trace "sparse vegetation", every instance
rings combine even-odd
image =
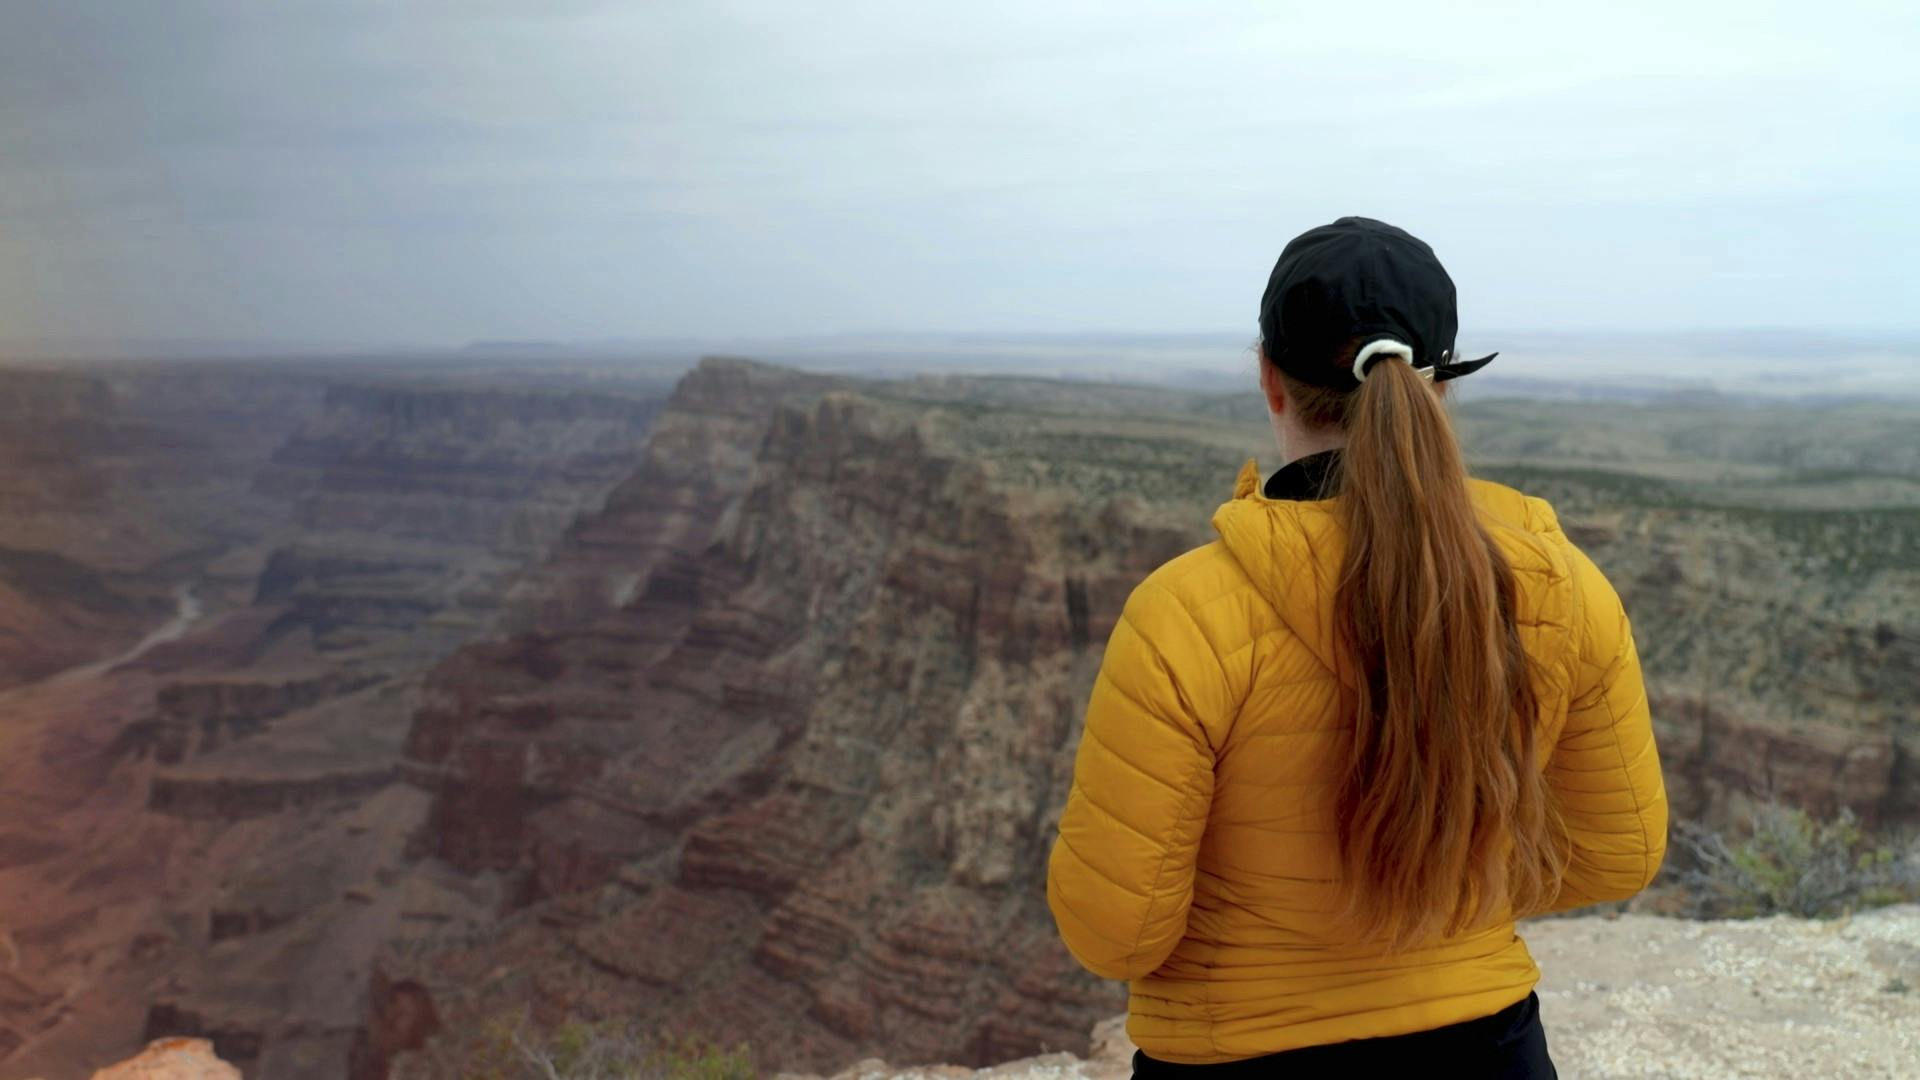
[[[573,1018],[549,1030],[539,1030],[524,1013],[518,1019],[499,1017],[467,1037],[443,1032],[424,1050],[402,1056],[392,1067],[393,1080],[685,1080],[752,1080],[757,1074],[746,1044],[724,1046],[697,1034],[661,1035],[647,1032],[633,1024],[614,1021],[587,1022]]]
[[[1824,821],[1770,798],[1758,805],[1746,837],[1731,842],[1719,831],[1692,821],[1674,824],[1675,845],[1685,860],[1677,876],[1688,893],[1691,916],[1707,918],[1746,918],[1780,913],[1809,918],[1829,918],[1862,908],[1920,899],[1920,839],[1910,831],[1884,837],[1869,837],[1849,808]]]

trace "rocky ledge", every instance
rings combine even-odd
[[[209,1040],[196,1038],[169,1037],[153,1040],[139,1055],[94,1073],[91,1080],[241,1080],[242,1074],[239,1069],[217,1057]]]
[[[1538,989],[1550,1052],[1564,1080],[1821,1076],[1906,1078],[1920,1059],[1920,905],[1907,904],[1831,921],[1808,921],[1779,916],[1756,920],[1700,922],[1641,915],[1549,919],[1526,923],[1521,931],[1544,973]],[[931,1080],[935,1078],[1125,1078],[1135,1049],[1119,1015],[1095,1025],[1087,1059],[1060,1051],[978,1070],[948,1065],[897,1067],[869,1058],[833,1075],[832,1080]],[[807,1073],[779,1073],[774,1080],[821,1080]]]

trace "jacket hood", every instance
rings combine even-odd
[[[1328,670],[1350,685],[1353,679],[1337,652],[1332,605],[1346,546],[1345,528],[1333,500],[1269,499],[1262,492],[1262,475],[1255,459],[1249,457],[1237,474],[1231,499],[1219,507],[1210,520],[1222,543],[1289,629]],[[1468,485],[1481,517],[1515,571],[1522,594],[1523,621],[1547,610],[1566,612],[1577,604],[1566,559],[1559,546],[1567,541],[1549,504],[1503,485],[1473,478]]]

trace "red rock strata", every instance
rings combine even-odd
[[[543,1012],[617,1015],[790,1049],[778,1064],[829,1067],[880,1045],[891,1055],[983,1062],[1074,1043],[1120,999],[1062,953],[1041,900],[1042,845],[1068,773],[1076,716],[1103,641],[1133,580],[1186,545],[1186,536],[1112,517],[1109,532],[1065,542],[1077,519],[1057,497],[998,486],[987,469],[929,438],[922,410],[834,391],[777,407],[727,482],[738,494],[676,520],[671,547],[639,554],[651,573],[624,603],[588,603],[573,625],[549,609],[542,629],[463,651],[432,674],[408,739],[409,776],[435,793],[422,851],[470,874],[505,875],[504,906],[545,911],[576,896],[589,900],[560,932],[565,948],[512,919],[404,970],[434,993],[444,1015],[476,1015],[521,999]],[[578,585],[611,571],[599,525],[584,521],[557,562],[578,557],[588,569],[547,568],[546,579]],[[686,507],[691,503],[653,457],[611,505]],[[483,952],[526,977],[497,993],[473,994],[460,975]],[[687,382],[740,378],[740,370],[710,363]]]

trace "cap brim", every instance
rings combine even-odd
[[[1434,382],[1443,382],[1469,374],[1485,366],[1497,356],[1497,352],[1481,358],[1453,363],[1435,365]]]

